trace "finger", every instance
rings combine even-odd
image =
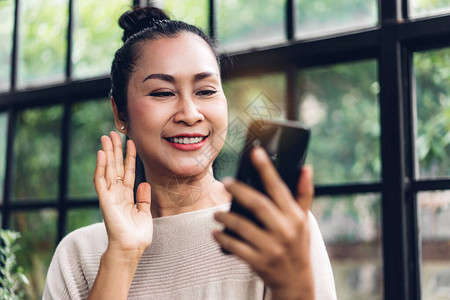
[[[123,177],[124,175],[123,159],[122,142],[119,134],[113,131],[110,134],[113,146],[114,158],[117,175],[118,176]]]
[[[106,156],[104,152],[101,150],[99,150],[97,156],[97,161],[96,168],[94,174],[94,184],[96,191],[98,195],[104,193],[102,192],[106,189],[105,172],[106,160]]]
[[[113,146],[111,140],[108,136],[102,136],[101,139],[103,150],[106,156],[106,166],[105,177],[107,186],[110,186],[111,184],[116,182],[117,173],[116,170],[114,158]]]
[[[214,216],[215,220],[223,224],[225,227],[234,232],[238,235],[245,241],[257,249],[264,249],[271,237],[252,222],[247,219],[242,217],[237,214],[233,213],[218,212]]]
[[[247,185],[229,178],[228,178],[223,181],[226,188],[234,197],[234,201],[238,201],[243,207],[252,212],[257,219],[269,230],[273,232],[278,233],[283,230],[282,226],[285,219],[280,211],[272,201],[263,194]]]
[[[314,195],[314,187],[312,177],[313,179],[313,170],[311,166],[305,165],[302,169],[300,178],[297,187],[297,201],[300,206],[305,213],[308,214],[308,210],[310,209]]]
[[[127,147],[125,161],[125,168],[123,181],[125,186],[132,188],[134,187],[135,176],[136,158],[136,149],[133,141],[128,139],[127,143]]]
[[[252,266],[257,266],[261,265],[260,255],[249,245],[237,239],[230,236],[230,235],[226,234],[219,230],[214,230],[213,235],[214,239],[226,250],[247,262]]]
[[[279,207],[282,211],[287,212],[291,212],[292,210],[293,197],[290,191],[285,183],[280,176],[266,152],[262,147],[256,147],[252,150],[251,157],[253,164],[259,173],[263,184],[267,193]]]
[[[150,214],[151,197],[151,187],[149,183],[145,182],[142,182],[138,187],[136,194],[136,207],[138,211],[143,212],[147,214]]]

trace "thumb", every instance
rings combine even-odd
[[[297,201],[303,211],[307,214],[311,206],[314,195],[314,187],[312,177],[313,179],[313,168],[309,165],[305,165],[302,169],[299,181],[297,187]]]
[[[150,214],[151,194],[151,187],[149,183],[147,182],[143,182],[138,186],[136,194],[136,206],[138,210],[143,212],[147,214]]]

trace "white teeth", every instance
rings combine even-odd
[[[206,137],[183,137],[177,138],[179,137],[175,137],[173,138],[169,138],[170,141],[175,143],[182,144],[195,144],[200,142]]]

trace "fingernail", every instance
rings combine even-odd
[[[225,186],[226,187],[230,186],[234,181],[235,180],[231,177],[227,176],[227,177],[222,178],[221,181]]]
[[[314,171],[312,166],[310,165],[304,165],[303,167],[308,174],[311,179],[312,179],[314,175]]]
[[[262,147],[258,146],[256,146],[253,151],[254,151],[254,155],[257,160],[264,160],[266,159],[266,155],[265,151]]]

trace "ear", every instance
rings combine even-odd
[[[126,123],[124,122],[120,119],[118,109],[116,104],[113,98],[111,96],[111,99],[110,99],[114,117],[115,125],[118,131],[124,134],[127,134],[127,130]]]

